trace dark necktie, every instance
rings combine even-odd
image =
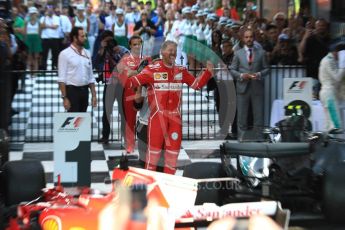
[[[249,52],[248,61],[249,65],[251,65],[253,61],[253,55],[252,48],[249,48]]]

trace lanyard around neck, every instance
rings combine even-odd
[[[71,46],[70,46],[73,51],[80,56],[85,58],[89,60],[90,58],[88,56],[81,53],[75,48],[74,47],[72,44]]]

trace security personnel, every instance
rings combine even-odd
[[[69,112],[87,112],[89,92],[88,89],[90,88],[92,95],[92,105],[93,107],[97,106],[97,101],[95,87],[95,80],[93,73],[90,53],[85,49],[83,47],[86,37],[84,30],[80,27],[74,27],[69,35],[72,42],[70,46],[62,51],[59,56],[58,67],[58,81],[64,108]]]

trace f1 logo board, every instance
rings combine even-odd
[[[70,185],[73,186],[90,186],[91,182],[91,117],[90,113],[54,113],[54,183],[57,183],[57,176],[60,175],[62,184],[66,186]]]

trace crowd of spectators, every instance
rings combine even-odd
[[[58,39],[60,43],[58,50],[62,49],[61,43],[67,38],[72,26],[82,26],[88,35],[88,41],[84,46],[92,51],[94,42],[101,31],[106,30],[113,31],[118,43],[128,48],[128,40],[133,34],[142,36],[143,40],[151,45],[147,52],[156,55],[160,45],[166,39],[176,41],[180,43],[185,41],[184,37],[191,37],[192,39],[215,49],[214,45],[220,46],[222,40],[230,40],[234,48],[242,45],[240,39],[243,29],[249,27],[255,30],[256,44],[261,46],[268,53],[270,64],[307,64],[308,68],[316,70],[312,66],[316,63],[311,63],[310,56],[316,55],[312,52],[319,52],[319,56],[325,55],[331,37],[328,31],[328,22],[322,19],[318,20],[307,14],[307,10],[301,10],[300,14],[287,18],[283,12],[276,13],[273,18],[260,18],[256,10],[256,6],[249,1],[241,16],[230,4],[230,0],[223,0],[220,8],[216,9],[207,1],[191,6],[175,3],[170,0],[146,1],[112,1],[106,0],[96,7],[89,4],[68,5],[70,6],[30,4],[12,8],[14,34],[21,40],[27,37],[28,26],[33,25],[36,21],[35,16],[40,22],[40,35],[43,43],[48,39]],[[198,48],[188,47],[186,55],[198,54]],[[46,57],[45,44],[43,48],[41,66],[45,67]],[[216,31],[221,33],[220,42],[215,40],[212,34]],[[315,43],[322,45],[322,49],[311,49],[308,47],[314,47]],[[314,73],[307,73],[312,77],[317,78]],[[216,50],[217,54],[221,50]],[[55,63],[53,59],[53,67]],[[316,60],[312,62],[320,62]]]
[[[143,54],[154,58],[159,56],[159,48],[164,40],[172,40],[178,43],[178,50],[176,63],[184,65],[188,64],[191,69],[205,65],[206,58],[214,62],[225,62],[229,67],[231,58],[225,48],[231,46],[234,51],[243,47],[242,35],[244,30],[249,28],[254,31],[255,39],[254,45],[263,48],[266,52],[269,64],[274,65],[289,65],[302,64],[306,66],[307,76],[314,79],[314,97],[318,98],[320,87],[318,79],[318,67],[321,60],[327,53],[331,40],[327,21],[323,19],[315,19],[308,13],[308,9],[301,9],[301,13],[288,17],[282,12],[278,12],[271,18],[260,18],[256,7],[252,2],[248,2],[245,9],[238,12],[236,8],[231,6],[229,0],[222,0],[221,7],[216,10],[210,1],[203,1],[193,5],[188,1],[157,0],[135,1],[114,1],[106,0],[96,7],[90,3],[66,5],[41,4],[30,2],[26,5],[20,5],[12,8],[12,19],[3,22],[14,30],[12,32],[1,26],[7,35],[2,37],[1,41],[7,49],[10,49],[9,56],[20,59],[19,66],[7,66],[6,68],[19,70],[18,68],[30,70],[47,69],[48,51],[52,50],[52,69],[57,68],[57,58],[60,51],[69,45],[68,36],[73,26],[80,26],[86,31],[87,37],[84,47],[93,52],[93,47],[100,47],[96,43],[98,36],[105,30],[112,31],[119,45],[128,47],[127,40],[134,35],[139,35],[143,40]],[[13,51],[14,47],[20,47],[22,43],[24,52]],[[2,66],[10,65],[5,62],[1,62]],[[226,60],[222,60],[226,51]]]

